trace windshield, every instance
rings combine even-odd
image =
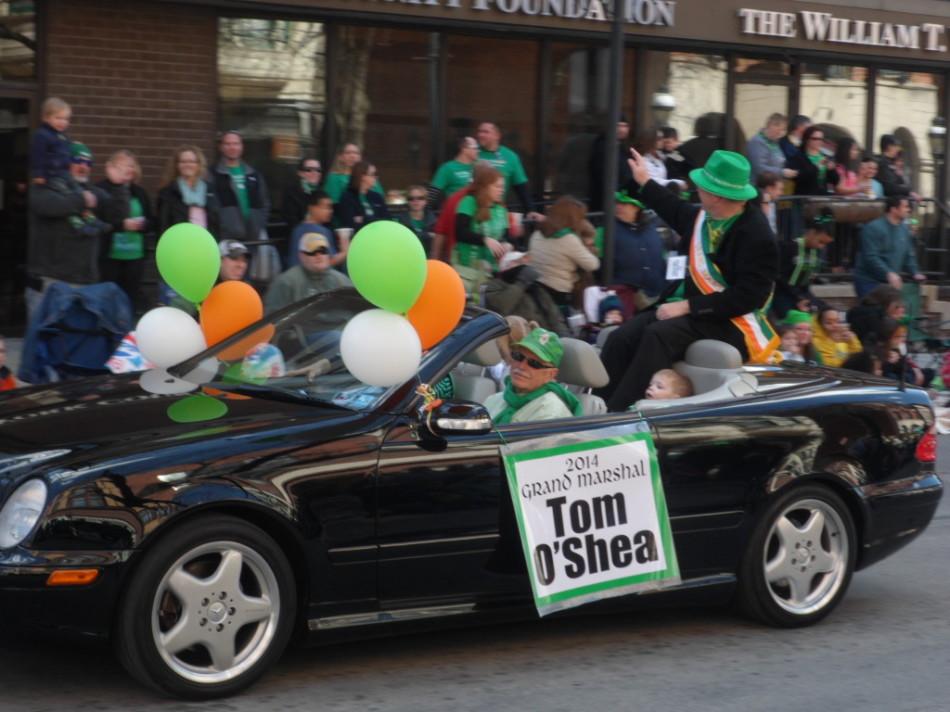
[[[325,294],[280,310],[198,355],[170,369],[172,375],[192,383],[240,394],[326,403],[358,410],[372,409],[388,389],[364,384],[355,378],[344,365],[340,353],[340,339],[344,326],[353,316],[372,307],[351,288]]]

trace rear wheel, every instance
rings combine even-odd
[[[295,615],[296,595],[291,567],[277,544],[261,530],[237,518],[218,516],[184,523],[150,550],[134,574],[122,601],[115,637],[117,653],[128,670],[142,682],[172,695],[201,699],[230,695],[249,685],[279,658],[289,639]]]
[[[855,563],[857,542],[854,524],[847,506],[834,492],[820,485],[806,485],[787,492],[770,505],[757,523],[741,565],[739,585],[739,600],[745,611],[762,622],[781,627],[795,627],[809,625],[821,620],[840,602],[848,587]]]

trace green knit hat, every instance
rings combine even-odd
[[[711,155],[703,168],[694,169],[689,173],[689,177],[697,187],[715,195],[734,201],[746,201],[757,197],[758,191],[749,182],[751,170],[748,160],[742,155],[735,152],[723,150],[716,150]]]
[[[530,351],[544,362],[552,364],[556,367],[560,365],[564,350],[559,337],[556,333],[542,328],[536,328],[515,344]]]
[[[783,320],[783,324],[793,325],[803,323],[812,323],[812,317],[810,313],[801,311],[800,310],[791,309],[786,314]]]
[[[70,146],[70,151],[72,159],[76,159],[92,161],[93,159],[93,155],[90,149],[84,144],[80,142],[72,142]]]
[[[630,196],[626,190],[615,192],[615,199],[617,203],[622,203],[631,204],[645,210],[645,205],[641,201]]]

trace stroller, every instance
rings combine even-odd
[[[133,311],[127,295],[115,284],[111,282],[76,287],[60,282],[53,282],[47,289],[30,325],[24,342],[21,363],[18,373],[20,380],[33,384],[41,384],[107,373],[106,363],[125,334],[133,329]]]

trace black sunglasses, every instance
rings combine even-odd
[[[74,164],[83,165],[91,167],[93,164],[92,160],[78,158],[74,158],[71,162]]]
[[[512,351],[511,356],[513,360],[520,363],[523,362],[533,369],[537,370],[554,368],[553,366],[549,365],[527,355],[520,351]]]
[[[304,167],[301,172],[322,172],[322,169],[319,167]]]
[[[312,251],[305,251],[301,250],[302,254],[310,256],[321,255],[325,255],[329,254],[329,250],[323,246]]]
[[[426,196],[409,196],[408,200],[413,201],[422,200],[426,200]]]

